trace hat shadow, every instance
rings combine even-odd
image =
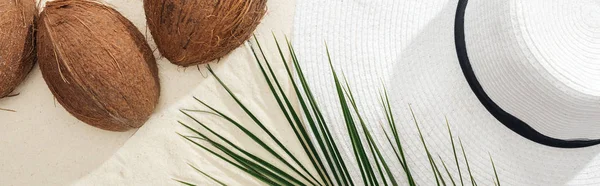
[[[502,183],[509,185],[562,185],[573,184],[583,174],[599,174],[597,173],[585,173],[588,166],[597,167],[597,163],[591,164],[600,154],[600,147],[596,146],[577,149],[564,149],[545,146],[528,140],[512,131],[496,120],[483,106],[471,90],[461,70],[456,51],[454,40],[454,24],[457,5],[454,1],[446,4],[444,8],[400,51],[388,82],[390,100],[402,125],[411,126],[412,117],[408,111],[408,104],[413,109],[424,133],[424,136],[434,155],[438,153],[447,164],[454,161],[452,149],[449,143],[445,117],[447,117],[456,141],[460,137],[464,143],[474,176],[480,185],[493,185],[494,172],[490,162],[490,155],[493,159]],[[419,134],[412,130],[405,130],[402,137],[409,146],[409,151],[421,150],[422,145],[417,139]],[[429,163],[426,159],[420,158],[413,166],[417,172],[423,172],[426,176],[430,176]],[[463,178],[469,178],[463,162]],[[425,183],[436,184],[427,178],[421,178]],[[459,173],[454,171],[454,178]]]

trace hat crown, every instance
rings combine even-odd
[[[567,1],[542,4],[541,9],[537,3],[514,1],[517,6],[513,12],[516,19],[511,20],[518,32],[522,32],[521,39],[525,45],[525,50],[529,50],[532,55],[527,59],[523,59],[531,63],[539,63],[549,75],[572,89],[581,93],[600,97],[600,6],[599,1]]]
[[[600,139],[600,0],[567,1],[523,0],[510,0],[508,1],[471,1],[467,7],[464,21],[466,46],[472,67],[477,79],[488,96],[505,111],[526,123],[544,135],[559,139]]]

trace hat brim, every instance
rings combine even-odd
[[[401,134],[409,152],[409,163],[413,168],[413,173],[423,185],[436,184],[431,175],[429,164],[418,137],[408,105],[414,110],[430,149],[447,162],[452,162],[454,157],[446,127],[446,116],[454,134],[462,139],[474,175],[480,185],[492,185],[493,171],[490,161],[490,156],[494,159],[501,182],[507,185],[589,185],[600,184],[600,146],[572,149],[556,148],[534,142],[519,135],[502,124],[482,105],[469,86],[463,74],[456,51],[454,32],[457,0],[432,2],[412,1],[397,2],[389,0],[369,3],[327,1],[299,2],[297,9],[294,42],[310,85],[327,113],[332,117],[330,123],[340,123],[332,128],[337,135],[343,136],[346,132],[340,115],[332,79],[326,61],[324,41],[326,41],[332,56],[334,66],[345,74],[363,112],[374,131],[379,131],[377,138],[382,145],[387,144],[378,124],[385,119],[378,100],[381,87],[380,80],[384,80],[394,107],[395,115],[400,122]],[[341,143],[350,158],[350,143]],[[388,157],[393,157],[390,148],[386,153]],[[401,170],[400,165],[395,165],[396,170]],[[360,176],[360,172],[354,172],[354,176]],[[463,178],[469,176],[463,171]]]

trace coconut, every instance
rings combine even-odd
[[[151,49],[140,31],[129,21],[114,9],[97,2],[85,0],[60,0],[47,3],[39,18],[37,40],[39,65],[47,85],[58,101],[65,109],[81,121],[102,129],[114,131],[123,131],[133,128],[140,128],[154,111],[158,100],[160,89],[156,62]]]
[[[222,57],[241,45],[244,41],[248,40],[259,23],[266,11],[266,0],[196,0],[192,1],[184,0],[144,0],[144,7],[147,19],[148,26],[161,54],[175,64],[183,66],[187,66],[206,63]]]
[[[0,98],[8,96],[25,78],[32,68],[35,60],[34,24],[36,12],[35,4],[34,0],[4,0],[0,2]]]

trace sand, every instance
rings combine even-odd
[[[193,171],[186,163],[191,163],[210,173],[214,173],[234,185],[256,183],[196,148],[181,139],[175,132],[187,132],[175,122],[184,118],[177,110],[183,108],[196,108],[200,106],[191,98],[196,96],[227,112],[237,115],[241,113],[203,66],[184,68],[173,65],[164,59],[158,60],[162,89],[159,105],[154,115],[141,129],[121,133],[105,131],[86,125],[68,114],[62,106],[56,102],[44,82],[37,65],[27,79],[15,92],[21,94],[16,97],[0,100],[0,108],[16,110],[16,112],[0,112],[0,123],[3,128],[0,132],[0,185],[179,185],[172,178],[189,180],[201,185],[212,184],[209,180]],[[246,47],[241,47],[217,63],[210,64],[242,99],[265,120],[274,123],[285,120],[278,115],[273,117],[269,116],[269,108],[275,108],[276,104],[271,98],[255,64]],[[265,44],[271,44],[271,32],[275,32],[278,36],[291,35],[295,1],[285,0],[269,0],[266,18],[255,33]],[[141,0],[107,0],[106,3],[114,7],[133,22],[142,32],[148,35]],[[275,135],[290,134],[286,127],[272,124],[269,128],[278,131]],[[278,55],[271,45],[268,56],[275,60]],[[227,135],[231,128],[224,126],[221,131]],[[281,66],[276,66],[277,73],[283,73]],[[248,122],[248,118],[240,117],[239,121]],[[151,47],[155,48],[154,43],[150,42]]]

